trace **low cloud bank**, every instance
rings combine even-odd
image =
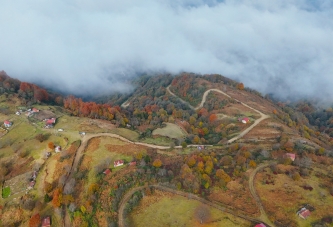
[[[133,76],[138,72],[152,72],[167,71],[173,73],[184,71],[199,73],[218,73],[228,77],[242,81],[245,85],[265,93],[272,93],[281,97],[324,97],[329,100],[333,101],[333,5],[332,1],[293,0],[271,1],[258,0],[224,1],[178,0],[108,1],[100,0],[96,1],[88,0],[73,1],[57,0],[42,1],[38,0],[14,0],[1,3],[0,26],[1,35],[0,42],[0,70],[4,70],[11,76],[24,81],[36,82],[61,91],[73,93],[78,95],[131,90],[123,79]]]

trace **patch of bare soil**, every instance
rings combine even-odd
[[[131,156],[135,154],[135,153],[139,151],[146,150],[146,147],[144,146],[131,144],[119,145],[110,144],[106,144],[105,147],[111,152],[115,152],[117,153],[126,155]]]
[[[100,127],[96,124],[93,124],[91,120],[86,120],[81,123],[80,123],[79,127],[78,127],[80,131],[95,133],[96,131],[100,131]]]
[[[90,139],[87,146],[86,151],[86,153],[93,152],[98,149],[100,144],[101,140],[99,137],[95,137],[95,138]]]
[[[39,112],[34,114],[34,118],[39,119],[37,120],[43,121],[44,119],[55,118],[56,118],[56,116],[52,111],[48,110],[40,110]]]
[[[231,207],[233,209],[239,210],[244,212],[246,214],[254,217],[260,215],[259,210],[254,199],[252,197],[248,187],[248,182],[244,180],[243,184],[242,184],[237,181],[230,181],[227,186],[227,190],[221,189],[214,189],[208,198],[212,201],[216,201]]]
[[[110,130],[114,129],[115,128],[117,127],[109,121],[105,120],[97,119],[91,119],[90,122],[91,120],[92,124],[96,124],[99,128]]]
[[[225,92],[233,98],[245,103],[254,108],[257,109],[262,112],[267,114],[271,114],[275,108],[274,104],[269,101],[254,94],[246,91],[244,90],[240,90],[232,89],[228,87],[228,90]]]
[[[263,121],[262,121],[247,134],[242,138],[247,139],[276,139],[280,136],[282,132],[279,127],[279,125],[271,125],[268,123],[272,120],[271,119],[267,119]]]
[[[256,119],[260,118],[260,114],[254,111],[239,103],[230,103],[232,104],[228,104],[226,107],[222,108],[221,112],[227,115],[232,116],[237,116],[242,115],[251,117],[255,119]]]

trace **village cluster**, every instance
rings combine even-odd
[[[18,110],[15,114],[18,116],[21,116],[19,115],[23,114],[28,117],[30,117],[40,112],[40,110],[36,108],[31,108],[25,111],[22,109]],[[47,118],[42,121],[45,122],[45,124],[44,128],[53,128],[56,121],[56,118]],[[4,123],[4,127],[6,128],[10,128],[13,124],[13,122],[9,120],[5,120]]]

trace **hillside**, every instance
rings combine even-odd
[[[115,94],[95,100],[85,101],[78,97],[53,94],[38,86],[13,79],[1,72],[0,119],[3,123],[0,136],[0,171],[2,195],[0,202],[0,226],[37,226],[48,216],[52,221],[52,226],[145,226],[151,219],[154,224],[163,218],[162,226],[177,225],[176,219],[184,226],[244,226],[254,226],[259,223],[264,223],[268,226],[312,226],[332,223],[333,195],[333,159],[331,129],[331,109],[321,110],[304,103],[290,104],[275,102],[240,83],[219,75],[200,75],[192,74],[141,76],[130,82],[135,89],[129,94]],[[311,214],[305,221],[295,214],[301,208],[307,209]]]

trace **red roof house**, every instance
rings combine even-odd
[[[103,173],[106,175],[107,175],[112,172],[111,171],[110,169],[106,169]]]
[[[290,153],[286,153],[285,156],[286,158],[290,158],[293,162],[295,160],[296,156],[296,154]]]
[[[124,163],[124,161],[122,160],[116,160],[118,161],[114,161],[114,167],[122,166]]]
[[[56,119],[57,118],[50,118],[52,119],[47,119],[46,122],[47,125],[50,125],[55,123]]]
[[[265,227],[267,226],[262,223],[259,224],[255,225],[255,227]]]
[[[302,208],[298,213],[299,217],[304,218],[302,219],[306,219],[309,215],[310,217],[311,212],[307,209],[306,208]]]
[[[249,122],[250,121],[249,118],[246,117],[242,119],[241,122],[245,124]]]
[[[11,122],[7,120],[4,121],[4,126],[7,127],[11,127],[12,126],[12,122]]]
[[[39,112],[39,110],[35,108],[32,108],[32,112],[37,113],[35,112]]]
[[[50,217],[47,217],[43,219],[42,222],[42,227],[50,227],[51,225],[51,221]]]

